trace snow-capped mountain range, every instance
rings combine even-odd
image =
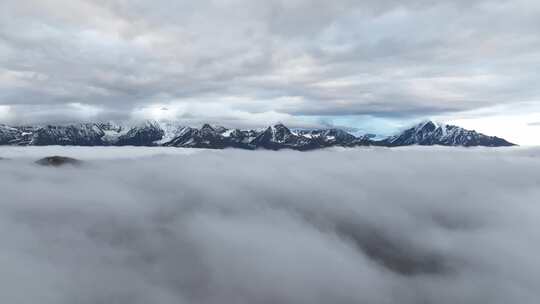
[[[454,146],[485,146],[489,147],[508,146],[515,145],[501,138],[493,136],[488,136],[477,132],[473,130],[467,130],[457,126],[438,123],[431,121],[425,121],[396,135],[387,138],[381,141],[382,145],[391,147],[413,145],[431,145]]]
[[[355,136],[341,129],[290,129],[282,124],[276,124],[265,129],[253,130],[229,129],[219,126],[204,125],[200,128],[181,126],[176,123],[148,121],[134,126],[124,126],[111,123],[86,123],[67,125],[24,126],[14,126],[0,125],[0,145],[29,145],[34,146],[57,145],[82,146],[163,146],[218,149],[228,148],[281,150],[279,149],[311,150],[335,146],[347,147],[362,146],[381,146],[392,147],[414,145],[470,146],[486,146],[490,147],[509,146],[513,144],[501,138],[489,136],[455,126],[437,123],[432,121],[425,121],[396,135],[380,140],[374,139],[374,135]]]

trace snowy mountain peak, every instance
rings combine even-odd
[[[201,130],[215,131],[213,127],[209,124],[204,124],[201,128]]]
[[[140,146],[153,146],[157,145],[181,147],[221,149],[231,147],[246,149],[254,149],[261,148],[275,150],[283,149],[308,150],[336,146],[349,147],[371,145],[391,147],[410,145],[480,146],[509,146],[514,145],[501,138],[489,136],[455,126],[438,123],[431,121],[425,121],[394,136],[381,140],[376,140],[368,136],[355,136],[341,129],[296,129],[294,132],[281,123],[262,129],[243,130],[237,129],[229,130],[223,127],[204,124],[200,129],[183,126],[176,122],[167,122],[145,121],[136,125],[124,126],[110,122],[102,123],[85,123],[68,125],[27,126],[23,127],[0,125],[0,145],[42,145],[121,146],[125,145]]]
[[[512,146],[513,144],[501,138],[485,135],[472,130],[467,130],[457,126],[438,123],[431,121],[425,121],[397,135],[392,136],[382,141],[382,145],[391,146],[418,145],[432,145],[455,146]]]
[[[287,128],[284,124],[280,123],[277,124],[271,127],[272,136],[274,140],[278,142],[286,140],[289,136],[293,135],[289,128]]]
[[[418,132],[432,132],[436,130],[437,129],[445,130],[447,127],[447,125],[443,123],[431,120],[426,120],[416,125],[414,128]]]

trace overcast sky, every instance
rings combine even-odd
[[[540,143],[540,70],[540,2],[535,0],[466,0],[444,1],[420,0],[399,1],[389,0],[288,0],[276,1],[232,0],[196,1],[164,0],[1,0],[0,5],[0,121],[8,123],[50,122],[81,120],[178,119],[196,125],[205,121],[232,126],[258,126],[280,121],[294,125],[321,124],[343,125],[384,133],[421,119],[430,118],[457,123],[525,144]]]

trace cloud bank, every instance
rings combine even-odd
[[[388,303],[536,303],[539,296],[540,262],[537,257],[539,246],[540,149],[463,149],[425,148],[387,149],[334,149],[307,153],[227,150],[168,155],[156,151],[135,157],[119,158],[115,148],[83,150],[95,153],[79,153],[86,162],[79,167],[45,168],[32,163],[39,155],[63,154],[64,148],[33,149],[29,154],[15,155],[10,148],[0,149],[0,165],[0,237],[2,244],[0,255],[0,291],[3,301],[11,303]]]
[[[196,112],[200,121],[218,123],[233,121],[240,124],[253,114],[259,115],[258,124],[265,125],[298,116],[372,115],[385,117],[402,116],[422,117],[501,105],[511,106],[518,102],[538,102],[540,94],[537,84],[540,40],[538,35],[540,4],[533,0],[402,1],[296,0],[173,1],[67,0],[3,0],[0,5],[0,105],[9,106],[9,115],[0,115],[10,121],[60,121],[78,119],[129,119],[133,113],[144,111],[151,117],[156,109],[174,109],[160,115],[184,118]]]

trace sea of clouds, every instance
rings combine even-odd
[[[165,148],[119,148],[3,147],[0,153],[0,302],[24,304],[167,303],[442,303],[538,303],[540,296],[540,148],[474,149],[420,147],[393,149],[379,148],[333,149],[312,152],[227,150],[212,151]],[[81,166],[43,167],[34,163],[38,158],[52,155],[65,155],[85,160]]]

